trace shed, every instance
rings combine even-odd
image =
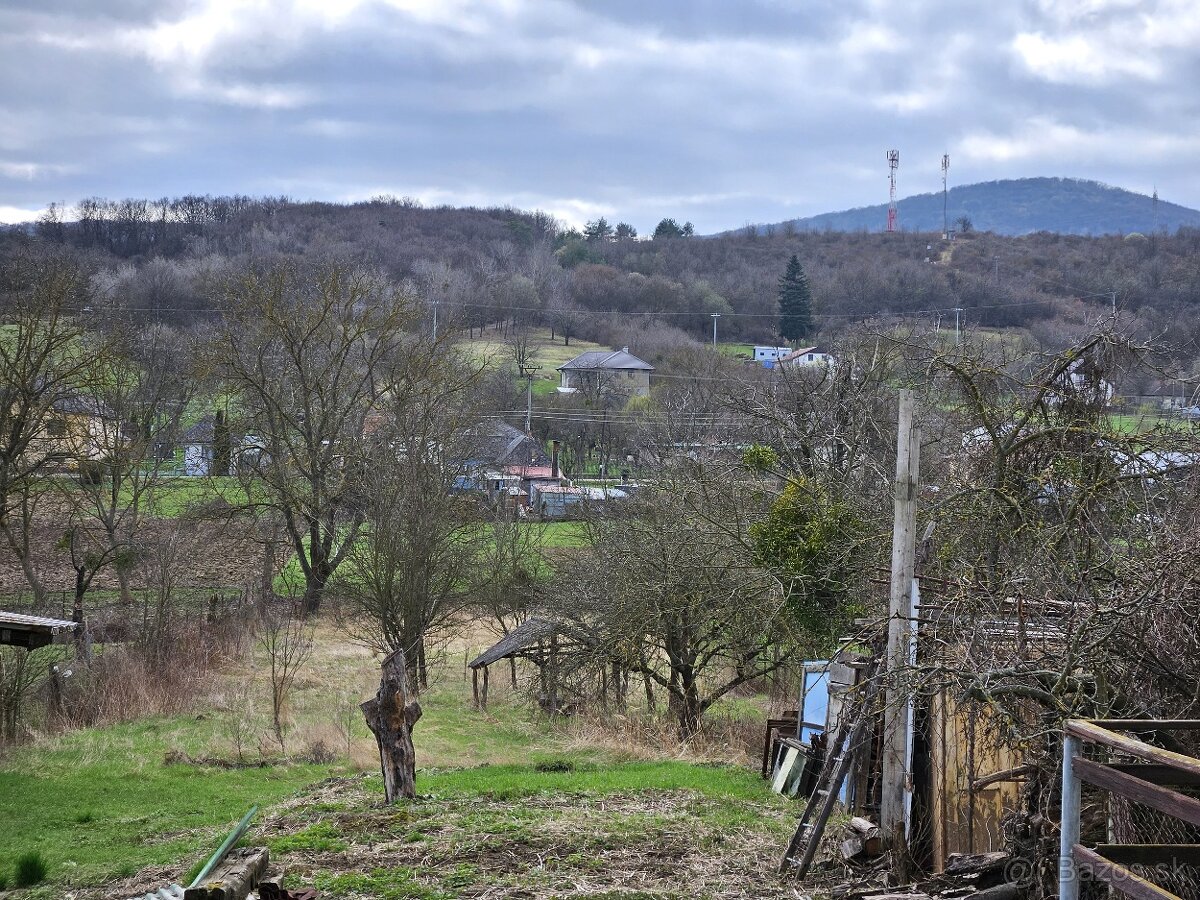
[[[478,709],[486,709],[489,678],[487,667],[503,659],[530,658],[538,667],[543,686],[548,711],[554,712],[558,711],[557,672],[559,637],[563,630],[562,624],[543,618],[534,617],[526,620],[489,648],[468,663],[472,673],[474,703]],[[479,677],[480,670],[483,674],[482,688]]]
[[[76,628],[76,623],[72,621],[0,611],[0,644],[27,648],[32,650],[61,641]]]

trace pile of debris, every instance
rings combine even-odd
[[[1023,881],[1028,870],[1006,852],[951,855],[943,873],[908,884],[893,886],[890,861],[879,853],[878,830],[866,820],[857,818],[845,827],[848,835],[842,846],[844,858],[870,870],[855,880],[835,886],[830,892],[831,900],[929,900],[967,898],[971,900],[1022,900],[1027,894],[1028,884]],[[863,830],[864,824],[875,831]]]
[[[131,900],[318,900],[317,892],[310,888],[289,891],[277,883],[266,879],[269,867],[269,850],[265,847],[248,847],[234,849],[235,844],[246,834],[257,811],[257,805],[250,810],[227,836],[186,889],[175,883]]]

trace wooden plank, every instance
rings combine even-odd
[[[1150,745],[1138,739],[1118,734],[1089,722],[1078,720],[1069,720],[1063,728],[1066,732],[1085,741],[1102,744],[1148,762],[1160,763],[1200,777],[1200,760],[1181,754]]]
[[[1139,803],[1151,807],[1190,824],[1200,826],[1200,800],[1180,794],[1170,789],[1158,786],[1084,758],[1075,757],[1073,761],[1074,771],[1082,780],[1106,789]]]
[[[1108,860],[1124,865],[1157,865],[1161,864],[1174,865],[1200,866],[1200,844],[1099,844],[1093,850]]]
[[[1110,730],[1144,733],[1175,730],[1182,731],[1189,731],[1200,730],[1200,719],[1156,720],[1134,719],[1105,719],[1092,721],[1091,723]]]
[[[1183,900],[1179,896],[1164,889],[1143,878],[1126,868],[1108,860],[1094,851],[1076,844],[1072,854],[1077,867],[1081,868],[1090,878],[1105,882],[1127,896],[1140,900]]]
[[[1141,763],[1108,763],[1110,768],[1155,784],[1166,786],[1200,786],[1200,774],[1182,771],[1173,767],[1159,764]]]

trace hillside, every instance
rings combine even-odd
[[[1163,230],[1173,233],[1180,227],[1200,227],[1200,211],[1161,200],[1156,205],[1152,197],[1093,181],[1079,179],[1042,177],[987,182],[951,188],[946,199],[951,228],[960,216],[968,216],[975,230],[1007,235],[1021,235],[1040,231],[1084,235],[1147,233]],[[887,204],[877,205],[821,214],[777,224],[757,226],[759,233],[791,226],[798,230],[883,231],[887,220]],[[898,202],[899,227],[905,231],[941,232],[943,223],[943,195],[938,192],[909,196]]]

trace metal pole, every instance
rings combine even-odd
[[[715,352],[717,349],[717,320],[719,319],[721,314],[715,313],[711,314],[713,321],[713,348]]]
[[[1073,858],[1073,848],[1079,842],[1080,822],[1081,781],[1073,772],[1073,759],[1080,751],[1080,739],[1064,734],[1063,747],[1059,871],[1059,900],[1079,900],[1079,881]]]

